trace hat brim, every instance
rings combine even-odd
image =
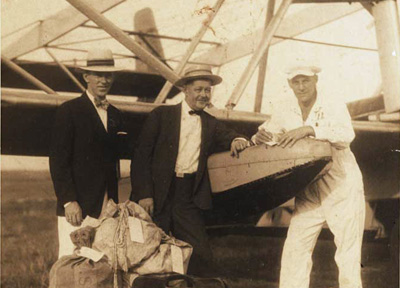
[[[101,72],[113,72],[122,71],[123,69],[123,68],[111,66],[83,66],[78,68],[84,71],[82,72],[86,71]]]
[[[287,76],[288,79],[292,79],[297,76],[302,75],[307,76],[311,76],[309,77],[316,75],[321,72],[321,69],[319,67],[313,66],[306,66],[304,67],[299,67],[296,69],[290,69],[290,70],[286,72]]]
[[[222,78],[220,76],[216,75],[211,75],[207,74],[205,75],[199,75],[193,76],[183,77],[174,83],[175,86],[182,87],[189,81],[199,79],[206,79],[211,81],[211,86],[213,86],[221,83],[222,82]]]
[[[316,73],[304,71],[299,71],[297,72],[288,74],[287,77],[288,79],[292,79],[296,77],[297,76],[303,75],[304,76],[308,76],[310,77],[316,75]]]

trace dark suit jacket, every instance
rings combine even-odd
[[[132,189],[131,200],[136,201],[149,197],[154,198],[155,204],[155,211],[161,211],[167,197],[170,185],[174,175],[175,167],[179,146],[181,115],[181,104],[171,106],[162,106],[155,109],[151,112],[142,130],[138,146],[135,152],[134,158],[131,163],[131,177]],[[210,209],[212,205],[211,191],[207,169],[206,170],[208,156],[219,146],[226,150],[228,150],[233,139],[241,136],[234,131],[226,128],[222,123],[204,111],[201,116],[202,129],[199,162],[193,193],[193,201],[200,209]]]
[[[117,163],[118,159],[117,138],[117,132],[121,130],[122,119],[120,111],[110,104],[107,111],[108,122],[108,132],[106,131],[96,110],[85,92],[81,97],[63,103],[58,109],[55,122],[50,150],[50,170],[57,199],[57,215],[64,215],[64,204],[70,201],[77,201],[82,208],[83,218],[87,215],[97,218],[100,214],[106,188],[109,197],[118,203]]]

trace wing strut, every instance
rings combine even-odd
[[[1,58],[1,62],[20,75],[34,85],[40,89],[44,91],[49,94],[57,94],[54,90],[49,87],[38,79],[16,64],[6,57],[2,55]]]
[[[51,57],[59,66],[67,75],[76,85],[82,92],[85,92],[86,89],[85,88],[74,75],[70,72],[66,66],[59,61],[51,51],[47,48],[46,47],[46,51]]]
[[[372,6],[372,15],[374,16],[377,42],[379,54],[383,92],[385,108],[386,113],[396,112],[400,110],[400,26],[396,4],[394,1],[382,1],[384,2],[379,2]]]
[[[294,37],[301,34],[329,23],[346,16],[362,10],[363,9],[361,5],[356,3],[351,5],[340,5],[330,4],[316,5],[285,17],[280,26],[275,34],[286,37]],[[261,39],[264,28],[261,28],[250,34],[239,37],[227,43],[211,48],[207,51],[196,57],[192,60],[199,62],[207,62],[215,66],[219,66],[252,54]],[[282,39],[273,38],[270,45],[274,45],[282,41]],[[318,17],[310,17],[310,15],[318,15]]]
[[[258,80],[254,108],[254,112],[261,112],[262,102],[266,72],[268,57],[268,55],[269,47],[268,47],[260,61],[259,68]],[[266,20],[264,29],[266,29],[271,21],[274,14],[275,4],[276,0],[269,0],[268,2]]]
[[[143,37],[148,38],[154,38],[171,40],[183,42],[191,42],[192,40],[191,38],[175,37],[176,36],[163,35],[151,33],[146,33],[137,31],[127,30],[122,30],[126,33],[130,35],[134,35]],[[213,45],[217,46],[221,45],[221,43],[213,41],[201,40],[200,43],[205,44]],[[98,29],[102,29],[102,28],[92,25],[85,24],[81,27],[87,28]]]
[[[13,59],[19,57],[44,46],[68,33],[88,21],[86,17],[77,11],[73,7],[69,7],[44,20],[38,25],[29,30],[19,39],[3,49],[2,54],[9,59]],[[104,12],[125,1],[126,0],[104,0],[100,1],[96,0],[89,0],[86,2],[90,5],[97,7],[98,11]]]
[[[118,27],[100,13],[94,9],[84,1],[80,0],[67,0],[68,2],[100,27],[114,38],[125,47],[135,54],[145,63],[161,74],[165,78],[170,82],[174,83],[180,78],[175,72],[170,69],[157,58],[143,48],[132,39]]]
[[[258,64],[265,52],[268,48],[275,32],[279,26],[282,21],[285,14],[293,0],[284,0],[280,6],[277,12],[272,19],[270,23],[264,31],[262,36],[261,41],[254,53],[248,65],[242,75],[239,81],[226,105],[227,109],[231,110],[235,107],[255,70]]]
[[[179,75],[181,74],[183,70],[189,59],[195,50],[200,41],[204,35],[218,12],[224,1],[225,0],[218,0],[216,4],[213,8],[211,13],[208,14],[208,17],[192,40],[186,52],[181,61],[178,65],[174,71]],[[170,82],[166,82],[156,99],[154,103],[163,103],[167,97],[168,94],[173,87],[173,83]]]

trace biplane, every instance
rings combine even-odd
[[[234,0],[199,1],[121,0],[59,0],[33,4],[27,0],[24,7],[16,7],[12,1],[2,3],[3,21],[2,43],[1,154],[47,156],[52,123],[56,108],[63,102],[78,96],[85,89],[76,68],[83,63],[88,47],[102,45],[112,49],[118,65],[124,66],[125,70],[118,73],[109,100],[124,112],[129,138],[124,140],[126,159],[130,154],[146,115],[157,106],[176,102],[183,98],[179,89],[173,86],[187,65],[198,63],[211,65],[216,73],[224,77],[224,82],[213,91],[213,105],[208,112],[245,135],[251,136],[257,131],[257,127],[268,118],[268,105],[282,95],[288,95],[285,79],[281,72],[288,65],[300,59],[316,62],[324,68],[320,88],[331,96],[347,102],[357,136],[352,147],[364,175],[367,200],[373,203],[391,203],[392,211],[398,218],[400,127],[400,49],[399,1],[295,0],[244,1]],[[248,197],[246,212],[235,218],[220,218],[220,224],[254,221],[264,212],[263,207],[252,209],[258,202]],[[16,25],[12,20],[18,12],[26,18]],[[373,227],[370,219],[365,227]],[[233,202],[242,200],[239,195]]]

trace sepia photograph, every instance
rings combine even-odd
[[[400,110],[400,0],[46,0],[2,0],[1,5],[1,242],[0,287],[9,288],[203,288],[399,288]]]

